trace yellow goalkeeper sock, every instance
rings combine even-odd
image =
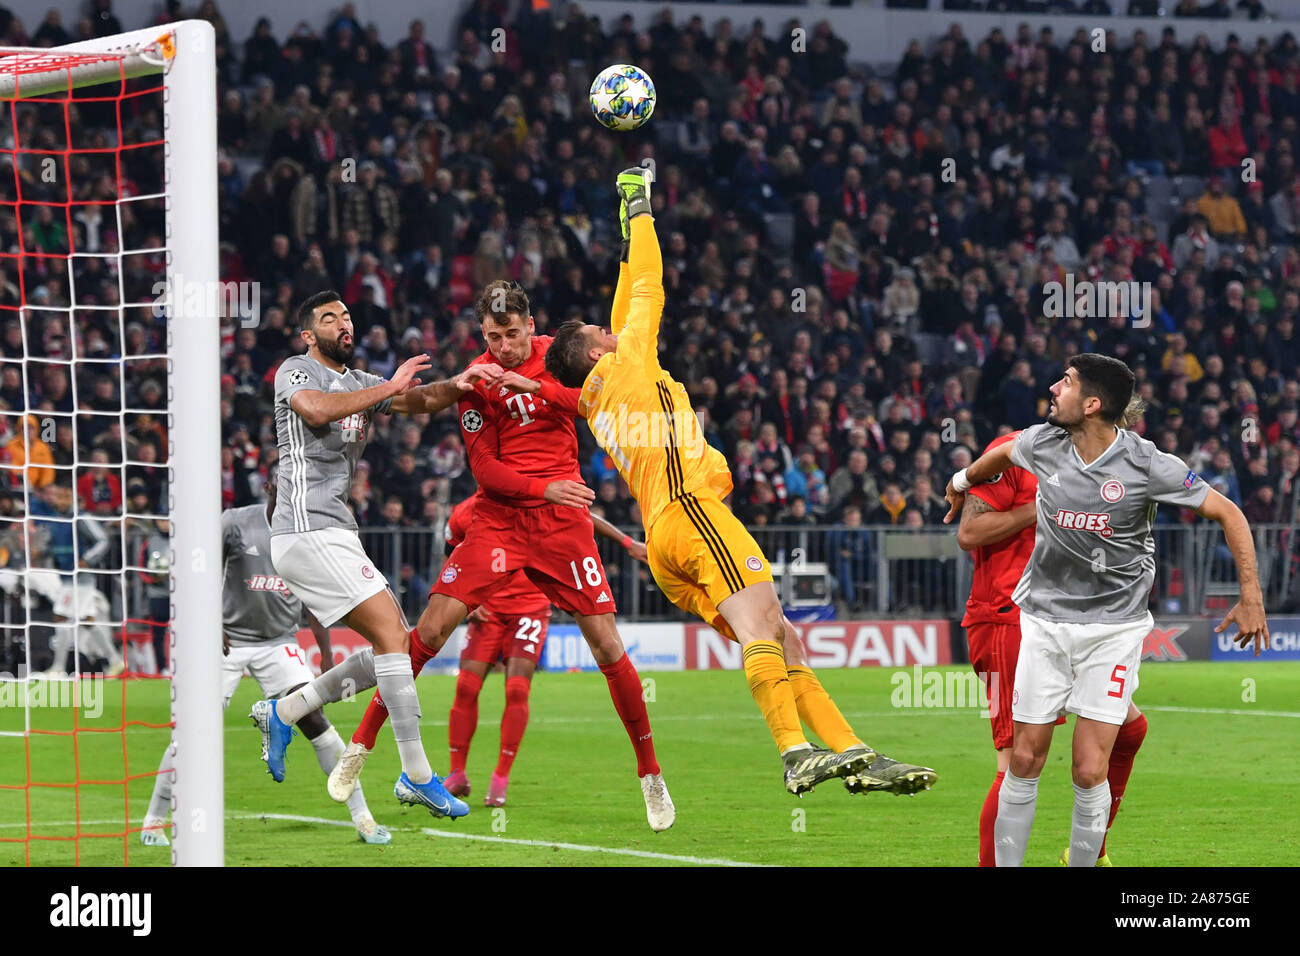
[[[799,716],[785,665],[781,645],[774,641],[754,641],[743,648],[744,668],[751,692],[762,713],[780,753],[784,754],[790,748],[808,744],[799,722]]]
[[[832,750],[838,753],[862,743],[810,668],[796,666],[788,668],[788,678],[795,700],[799,718]]]

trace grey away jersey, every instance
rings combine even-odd
[[[263,503],[222,512],[223,545],[223,630],[233,646],[260,643],[293,643],[303,616],[303,606],[276,572],[271,559],[271,529]]]
[[[1035,547],[1011,599],[1024,611],[1043,620],[1067,623],[1123,623],[1144,619],[1155,572],[1155,548],[1152,529],[1157,502],[1194,509],[1202,505],[1210,487],[1178,457],[1157,450],[1153,443],[1121,428],[1114,443],[1090,465],[1084,465],[1065,430],[1045,423],[1026,428],[1012,445],[1011,461],[1034,474],[1038,481]]]
[[[299,533],[333,527],[356,530],[358,525],[346,502],[351,480],[366,443],[371,417],[376,413],[388,414],[392,399],[319,428],[311,428],[289,405],[290,397],[300,390],[309,389],[327,393],[352,392],[383,383],[384,379],[366,372],[350,369],[338,373],[306,355],[286,358],[275,376],[275,410],[279,452],[278,498],[272,524],[272,534]]]

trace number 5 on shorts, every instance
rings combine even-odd
[[[1127,669],[1126,665],[1116,665],[1112,672],[1111,678],[1111,682],[1118,685],[1118,690],[1110,690],[1107,695],[1114,698],[1122,699],[1124,695],[1125,679],[1123,675]]]

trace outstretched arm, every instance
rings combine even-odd
[[[1036,520],[1036,503],[1030,502],[1006,511],[1000,511],[976,495],[970,495],[961,514],[957,537],[959,546],[966,551],[996,543],[1019,532],[1023,529],[1034,525]]]
[[[965,493],[969,486],[986,482],[1005,471],[1012,465],[1011,452],[1015,443],[1008,441],[988,451],[967,468],[953,476],[946,489],[945,496],[950,505],[950,510],[944,518],[944,523],[951,523],[952,519],[961,511],[966,497]],[[957,486],[964,477],[966,483],[959,490]]]
[[[304,387],[309,381],[309,373],[304,369],[296,368],[287,381],[292,391],[286,392],[290,408],[300,416],[309,427],[318,428],[379,405],[390,399],[394,403],[407,392],[413,390],[416,377],[431,366],[427,355],[421,354],[407,359],[396,371],[391,380],[350,392],[332,392]],[[277,374],[277,391],[280,387],[282,372]],[[295,381],[292,375],[302,375],[301,381]],[[319,381],[309,383],[320,385]]]
[[[610,331],[616,335],[621,332],[627,321],[630,305],[632,284],[630,265],[628,261],[621,261],[619,267],[619,276],[611,306]]]
[[[1239,508],[1220,493],[1211,489],[1197,512],[1200,516],[1213,520],[1221,525],[1238,569],[1241,598],[1215,629],[1215,633],[1222,633],[1230,623],[1236,623],[1240,631],[1233,641],[1241,648],[1254,641],[1255,657],[1259,656],[1261,646],[1267,649],[1271,643],[1258,576],[1255,549],[1248,522]]]
[[[461,378],[457,377],[416,387],[405,393],[394,398],[390,407],[393,413],[406,414],[436,413],[457,403],[462,396],[471,388],[472,384],[461,385]]]
[[[658,334],[665,301],[662,256],[652,216],[647,213],[634,216],[630,221],[631,239],[629,258],[629,272],[632,284],[630,295],[627,321],[620,332],[616,352],[619,357],[658,367]]]

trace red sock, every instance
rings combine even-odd
[[[1116,816],[1132,770],[1134,759],[1146,735],[1148,724],[1144,715],[1140,715],[1137,719],[1121,727],[1117,735],[1110,757],[1108,769],[1108,779],[1111,795],[1111,807],[1107,827],[1108,831]],[[1105,855],[1105,839],[1099,855]]]
[[[418,633],[418,628],[412,628],[410,632],[410,655],[414,677],[419,677],[425,664],[435,656],[435,652],[431,651],[420,639]]]
[[[979,831],[979,867],[995,867],[994,829],[998,810],[999,793],[1006,771],[999,771],[986,797],[980,814]]]
[[[651,727],[642,693],[641,679],[626,653],[613,664],[601,665],[600,669],[606,678],[616,711],[623,722],[636,753],[638,777],[660,772],[653,745]]]
[[[458,678],[453,706],[449,718],[449,736],[450,772],[464,771],[470,743],[476,729],[478,716],[478,697],[484,678],[467,670],[462,670]]]
[[[522,676],[507,677],[505,688],[506,704],[501,723],[500,747],[496,775],[503,777],[508,777],[526,728],[529,716],[529,695],[531,683],[530,679]]]
[[[352,742],[361,744],[367,748],[373,750],[375,746],[378,733],[388,718],[388,712],[386,706],[378,692],[376,692],[367,707],[359,726],[352,736]]]

